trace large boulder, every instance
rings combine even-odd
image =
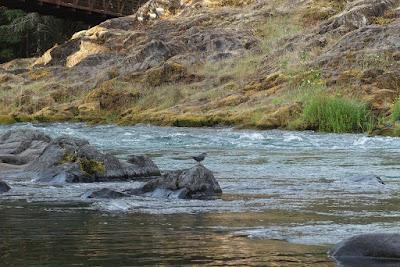
[[[130,155],[127,160],[128,164],[124,164],[124,170],[129,177],[135,177],[139,178],[141,177],[158,176],[162,175],[159,169],[155,163],[147,156],[143,155]]]
[[[4,181],[0,181],[0,194],[2,193],[9,192],[7,191],[11,190],[10,186],[6,183]]]
[[[160,175],[158,167],[147,156],[137,156],[137,160],[131,160],[132,163],[126,163],[122,162],[112,155],[100,152],[86,140],[75,138],[68,136],[62,136],[51,141],[40,156],[26,167],[24,171],[28,173],[30,177],[39,182],[50,182],[54,183],[75,182],[93,182],[122,181],[145,178]]]
[[[394,233],[377,233],[373,234],[364,234],[355,236],[341,242],[329,251],[329,255],[343,266],[400,266],[400,234]]]
[[[16,130],[10,130],[0,135],[0,172],[7,171],[17,170],[22,169],[26,165],[37,158],[44,150],[52,139],[49,136],[37,130],[31,129],[18,129]]]
[[[165,172],[162,177],[152,180],[147,183],[141,188],[133,190],[129,190],[130,194],[150,196],[150,197],[167,198],[194,199],[202,199],[213,198],[222,193],[222,191],[212,172],[202,165],[197,165],[189,169]]]

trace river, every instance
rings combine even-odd
[[[139,125],[126,127],[112,125],[91,127],[83,124],[18,124],[10,126],[0,126],[0,132],[21,127],[41,129],[53,137],[67,134],[87,139],[101,149],[123,159],[132,154],[148,154],[161,169],[169,170],[191,167],[194,163],[190,156],[204,151],[209,153],[204,165],[214,171],[224,193],[221,199],[208,201],[192,200],[169,200],[153,198],[135,197],[113,200],[84,201],[81,196],[88,189],[105,187],[123,189],[141,186],[140,182],[53,185],[35,184],[28,181],[7,181],[13,189],[8,193],[0,195],[0,266],[180,266],[184,265],[233,266],[336,266],[325,254],[331,246],[342,239],[356,234],[375,232],[399,232],[400,174],[400,139],[349,134],[338,135],[309,132],[259,131],[222,128],[180,128]],[[371,174],[379,175],[386,184],[353,182],[349,177]]]

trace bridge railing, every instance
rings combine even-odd
[[[81,10],[85,10],[89,12],[98,13],[107,15],[118,16],[130,15],[134,13],[146,0],[39,0],[39,2],[55,5],[61,6],[68,7]]]

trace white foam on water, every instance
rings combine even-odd
[[[367,144],[367,142],[371,139],[367,137],[362,137],[357,139],[353,142],[354,147],[355,146],[362,146],[366,144]]]
[[[292,142],[296,141],[299,142],[303,141],[303,138],[299,136],[291,134],[292,135],[285,135],[284,138],[284,142]]]
[[[245,139],[253,141],[258,140],[263,140],[265,139],[264,135],[263,135],[259,133],[242,133],[241,135],[240,133],[239,139]]]

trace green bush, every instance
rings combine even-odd
[[[372,113],[366,104],[356,100],[344,99],[346,98],[321,95],[313,97],[308,101],[305,104],[302,116],[302,120],[306,127],[308,128],[326,132],[342,133],[349,132],[363,132],[372,130],[373,124],[373,118]]]
[[[394,104],[392,108],[392,121],[395,122],[400,120],[400,97]]]

